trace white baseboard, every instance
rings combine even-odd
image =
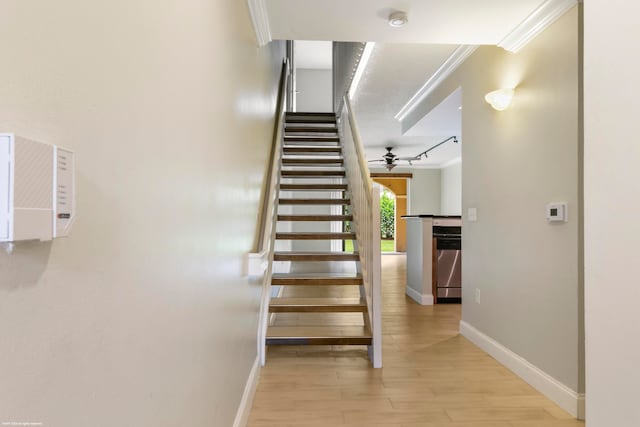
[[[408,296],[419,304],[424,305],[434,305],[434,298],[432,294],[427,295],[425,294],[421,294],[417,291],[406,285],[406,293]]]
[[[261,367],[259,357],[256,357],[245,386],[244,392],[234,420],[233,427],[244,427],[247,425],[252,406],[253,401],[259,380]]]
[[[466,338],[490,355],[556,404],[576,418],[584,419],[584,406],[585,396],[571,389],[490,337],[481,332],[466,322],[460,321],[460,333]]]

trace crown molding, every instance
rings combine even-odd
[[[434,90],[474,52],[478,46],[474,45],[461,45],[451,55],[436,71],[402,108],[395,116],[395,120],[402,121]]]
[[[247,0],[252,22],[256,36],[257,42],[259,46],[264,46],[273,40],[272,39],[269,20],[265,0]]]
[[[516,53],[538,35],[578,3],[578,0],[548,0],[543,3],[535,10],[520,24],[507,35],[498,45],[508,51]]]

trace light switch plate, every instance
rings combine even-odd
[[[467,220],[473,222],[473,221],[477,221],[477,208],[468,208],[467,215]]]

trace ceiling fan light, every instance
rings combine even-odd
[[[393,164],[385,164],[385,168],[386,167],[388,171],[390,171],[397,166],[395,165],[397,164],[391,163]]]

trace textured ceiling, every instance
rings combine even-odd
[[[384,154],[386,145],[394,147],[394,153],[403,157],[414,156],[446,138],[453,135],[459,135],[460,121],[459,98],[454,97],[435,109],[417,126],[402,136],[401,125],[394,117],[401,108],[451,54],[457,46],[416,44],[376,44],[369,62],[353,101],[356,117],[367,155],[368,160],[377,159]],[[460,144],[448,143],[431,152],[428,159],[415,162],[413,166],[428,167],[438,167],[460,156]]]
[[[498,44],[544,2],[543,0],[272,0],[265,0],[272,39],[356,41],[377,43],[353,101],[355,111],[368,159],[380,158],[385,152],[384,146],[392,146],[396,154],[403,157],[414,156],[455,133],[459,137],[461,128],[460,91],[455,93],[424,117],[403,135],[400,123],[393,118],[400,110],[461,44],[469,45]],[[460,157],[460,144],[447,143],[430,154],[429,158],[416,163],[417,167],[440,167]],[[320,48],[307,44],[307,53],[298,52],[298,60],[311,64],[308,68],[319,68]],[[407,12],[409,23],[401,28],[391,28],[387,22],[389,14],[398,10]]]

